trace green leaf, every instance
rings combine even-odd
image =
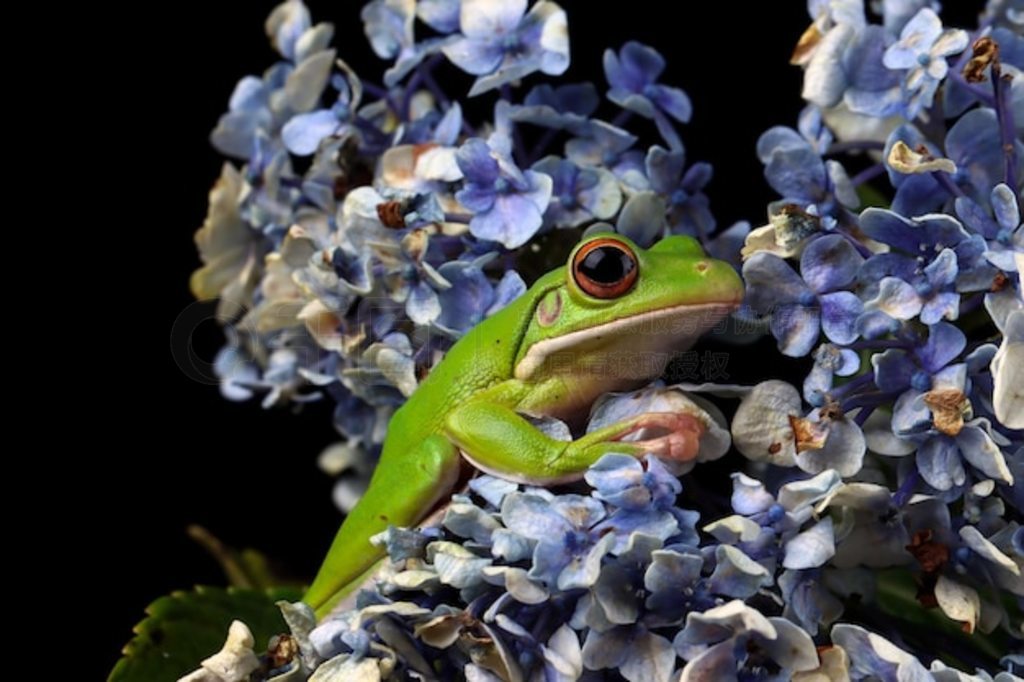
[[[154,601],[146,610],[147,618],[133,628],[136,635],[122,650],[124,655],[111,672],[107,682],[171,682],[199,667],[200,662],[220,650],[224,643],[231,622],[236,619],[243,621],[251,630],[256,640],[257,652],[265,649],[271,636],[288,631],[275,602],[279,600],[297,601],[302,593],[296,588],[279,588],[261,591],[198,586],[192,591],[177,591]]]

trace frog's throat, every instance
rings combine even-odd
[[[654,325],[675,320],[687,323],[672,331],[664,332],[659,345],[679,351],[684,351],[701,335],[712,327],[738,306],[733,302],[715,302],[704,304],[686,304],[647,311],[535,343],[515,367],[514,378],[527,381],[540,369],[551,356],[584,346],[587,342],[607,338],[621,338],[632,333],[637,334],[645,329],[655,329]],[[643,345],[642,340],[637,338],[638,351]]]

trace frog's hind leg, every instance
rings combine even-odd
[[[324,563],[303,599],[322,617],[331,611],[337,603],[367,579],[385,554],[384,549],[370,544],[370,538],[392,526],[411,527],[421,521],[441,499],[449,495],[459,476],[461,460],[457,449],[444,437],[433,434],[408,451],[400,452],[386,449],[376,469],[366,492],[345,520],[335,537]]]

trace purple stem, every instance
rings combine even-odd
[[[1016,147],[1015,124],[1010,99],[1011,94],[1009,85],[1010,81],[1010,76],[1002,77],[1000,65],[996,62],[992,67],[992,80],[996,103],[996,111],[1000,128],[1001,142],[1005,157],[1005,173],[1006,183],[1012,191],[1016,191],[1017,186],[1016,169]]]
[[[850,394],[858,391],[862,388],[873,383],[874,379],[873,372],[867,372],[850,380],[846,383],[836,388],[829,393],[835,399],[840,399]]]
[[[866,406],[860,410],[853,420],[857,425],[862,427],[867,420],[877,408],[877,406]]]
[[[885,165],[878,163],[867,168],[854,175],[851,179],[851,183],[856,187],[861,185],[885,173]]]
[[[942,187],[954,197],[966,197],[965,193],[956,184],[948,173],[941,171],[935,171],[930,174],[938,183]]]
[[[403,120],[408,120],[411,101],[417,90],[424,81],[427,75],[439,64],[442,57],[441,55],[435,55],[426,61],[420,64],[416,69],[413,75],[409,80],[406,85],[399,115]]]
[[[444,218],[446,222],[466,224],[469,224],[473,216],[468,214],[452,213],[445,213]]]
[[[633,116],[633,112],[627,109],[623,109],[616,116],[611,123],[612,125],[620,128],[624,126]]]
[[[894,504],[899,507],[903,507],[909,500],[920,479],[920,476],[916,468],[911,472],[893,495],[892,499]]]
[[[825,155],[834,155],[847,152],[858,151],[883,151],[885,147],[885,142],[869,140],[848,140],[850,141],[837,142],[830,145],[825,151]]]
[[[381,86],[364,80],[361,81],[364,91],[375,97],[382,100],[386,100],[389,98],[389,94],[388,90]]]

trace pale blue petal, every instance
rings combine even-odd
[[[919,447],[916,457],[917,469],[924,481],[937,490],[942,491],[948,490],[953,487],[963,485],[966,480],[966,474],[961,460],[960,451],[954,440],[944,435],[940,435],[930,439]]]
[[[833,526],[831,517],[826,517],[817,523],[809,529],[800,533],[784,544],[784,552],[783,567],[789,569],[803,569],[816,568],[825,564],[835,553],[835,542],[833,534]]]

